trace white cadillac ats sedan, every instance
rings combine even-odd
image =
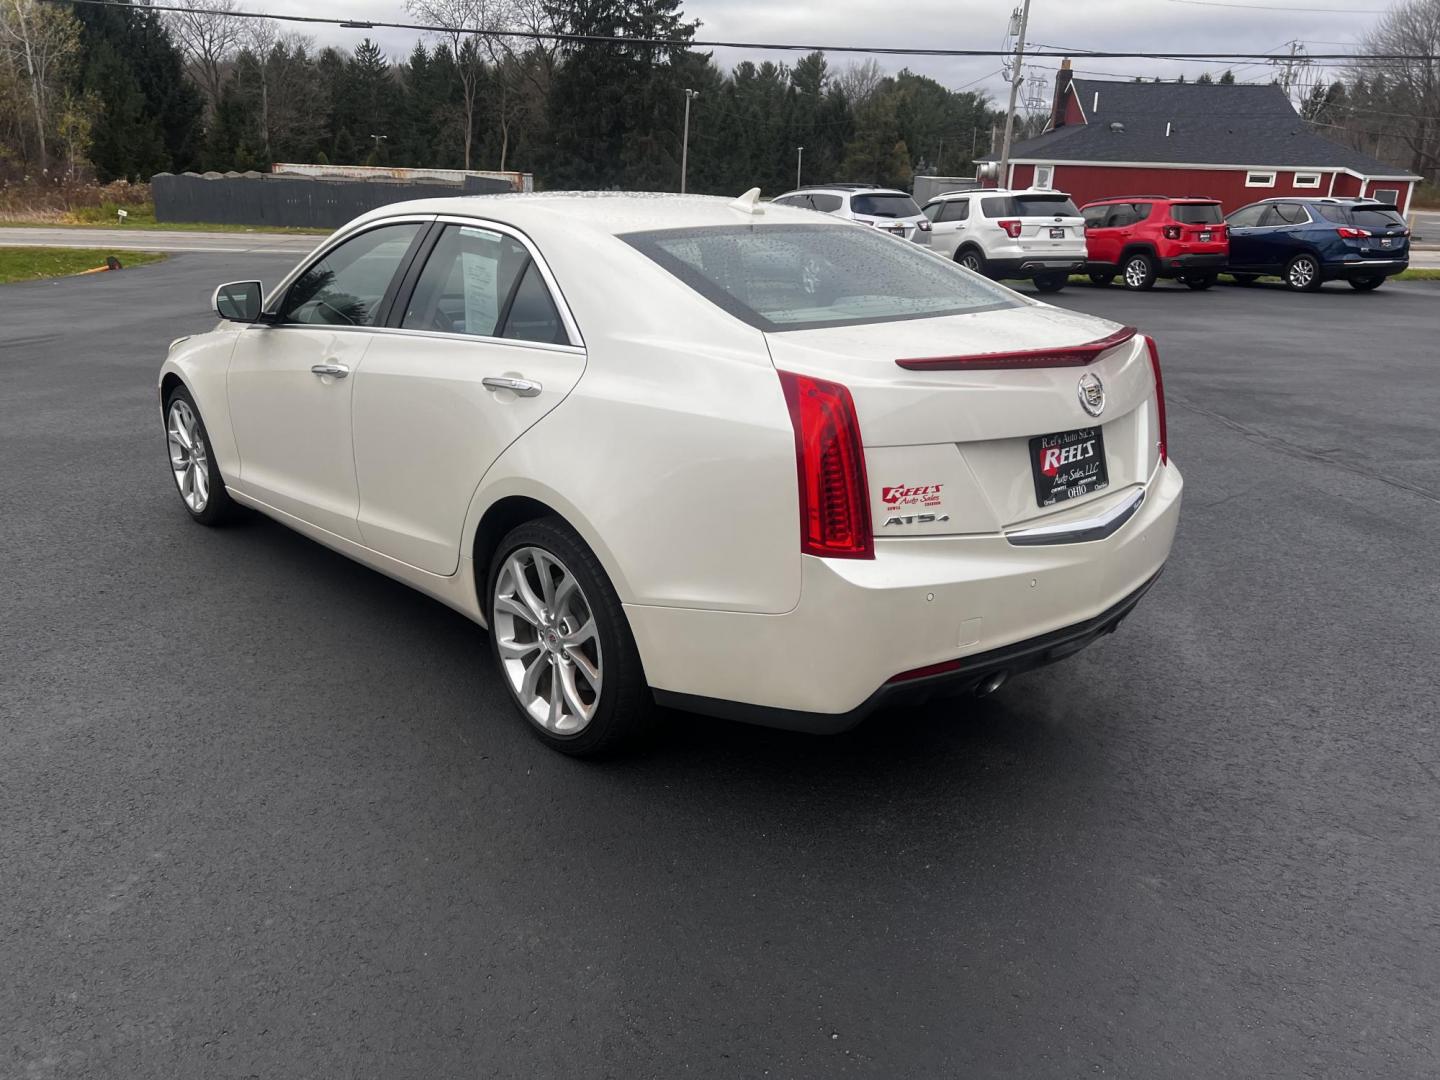
[[[815,732],[842,731],[879,706],[995,689],[1012,674],[1066,657],[1117,626],[1162,570],[1176,529],[1183,480],[1167,456],[1165,409],[1156,345],[1133,329],[1040,304],[915,247],[812,211],[762,204],[753,190],[739,200],[686,196],[547,194],[426,200],[377,209],[338,231],[266,295],[257,281],[220,286],[217,329],[174,342],[158,379],[171,468],[184,506],[198,523],[218,524],[240,503],[436,598],[485,626],[505,685],[534,733],[565,753],[595,754],[643,730],[656,704]]]

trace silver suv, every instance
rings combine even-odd
[[[1067,194],[1046,189],[978,189],[942,193],[926,205],[923,212],[932,224],[932,246],[936,253],[950,257],[968,268],[996,279],[1033,279],[1037,289],[1046,293],[1064,288],[1070,274],[1084,271],[1087,255],[1084,220]]]
[[[856,184],[835,184],[822,186],[805,186],[776,197],[773,203],[811,209],[875,227],[923,245],[930,244],[930,223],[911,196],[900,190]]]

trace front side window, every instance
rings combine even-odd
[[[975,276],[913,244],[902,244],[873,230],[846,226],[778,224],[692,228],[628,234],[620,238],[713,303],[752,326],[768,332],[875,323],[960,314],[1019,306],[1023,303],[1003,288]]]
[[[401,324],[402,328],[487,337],[504,337],[556,344],[567,341],[558,311],[543,278],[524,245],[511,236],[480,226],[447,225],[425,264],[408,304]]]
[[[941,214],[945,208],[946,204],[942,203],[930,203],[925,206],[922,211],[925,217],[933,223],[939,220]]]
[[[279,318],[282,323],[354,326],[375,325],[384,296],[421,227],[422,223],[398,223],[369,230],[338,245],[309,267],[290,287],[280,308]]]
[[[851,209],[854,213],[869,216],[885,218],[911,218],[920,215],[920,209],[909,196],[899,193],[876,193],[872,194],[856,194],[851,197]]]
[[[1273,207],[1275,213],[1279,220],[1274,224],[1287,224],[1291,225],[1306,224],[1310,222],[1310,218],[1304,206],[1299,204],[1289,203],[1280,203]]]
[[[1106,221],[1106,228],[1121,228],[1131,226],[1138,220],[1135,212],[1134,205],[1129,203],[1121,203],[1110,206]]]
[[[1078,211],[1067,194],[1031,194],[1020,196],[994,196],[981,199],[983,215],[990,218],[1032,217],[1043,216],[1078,216]]]
[[[1235,212],[1228,217],[1228,224],[1234,228],[1241,228],[1256,227],[1262,215],[1268,209],[1268,205],[1263,203],[1249,206]]]
[[[969,199],[957,199],[947,203],[941,219],[945,221],[964,221],[968,219],[969,205]]]
[[[1111,205],[1104,205],[1086,207],[1082,212],[1085,221],[1086,227],[1091,229],[1104,227]]]
[[[1170,216],[1173,221],[1191,225],[1220,224],[1223,220],[1220,205],[1215,203],[1179,203],[1170,205]]]

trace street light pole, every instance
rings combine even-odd
[[[803,146],[798,146],[797,148],[796,188],[801,187],[801,173],[803,157]]]
[[[686,193],[686,188],[688,165],[688,138],[691,100],[699,96],[699,92],[687,87],[684,91],[685,97],[684,127],[682,141],[682,167],[680,185],[680,193]]]
[[[1030,0],[1024,0],[1020,15],[1016,50],[1011,73],[1009,99],[1005,121],[999,174],[997,185],[1001,187],[1008,186],[1008,170],[1018,91],[1022,80],[1021,72],[1030,5]]]

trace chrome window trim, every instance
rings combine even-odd
[[[1005,534],[1007,542],[1016,546],[1033,546],[1067,544],[1102,540],[1112,535],[1136,514],[1145,500],[1146,492],[1142,488],[1133,498],[1108,511],[1085,518],[1054,525],[1048,525],[1017,530]]]

